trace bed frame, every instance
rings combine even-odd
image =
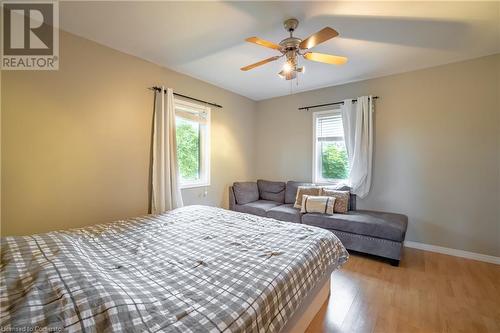
[[[283,333],[304,333],[311,322],[324,304],[329,299],[330,291],[331,275],[332,271],[329,271],[316,285],[301,303],[293,315],[280,332]]]

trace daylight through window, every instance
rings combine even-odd
[[[175,100],[177,155],[179,168],[181,179],[181,187],[184,188],[210,185],[210,108],[181,100]]]
[[[313,180],[317,183],[335,183],[347,179],[349,174],[349,166],[347,153],[344,138],[344,134],[342,121],[342,117],[339,110],[314,112],[314,150],[313,173]]]

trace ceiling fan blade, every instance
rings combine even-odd
[[[281,47],[278,45],[272,42],[261,39],[257,37],[250,37],[246,39],[244,39],[248,42],[254,43],[265,47],[277,50],[281,50]]]
[[[280,58],[282,56],[275,56],[263,60],[253,64],[240,68],[243,71],[247,71],[254,68],[265,64],[276,60]]]
[[[339,33],[335,30],[329,27],[326,27],[302,41],[298,46],[302,49],[308,49],[335,37],[339,35]]]
[[[308,60],[325,63],[330,64],[341,65],[346,63],[348,59],[345,57],[319,53],[311,52],[309,52],[303,55]]]

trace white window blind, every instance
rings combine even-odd
[[[207,107],[197,107],[192,104],[188,104],[180,102],[176,102],[175,110],[176,112],[176,116],[195,122],[202,124],[206,124],[208,116]]]
[[[342,122],[342,118],[340,113],[331,113],[327,115],[322,115],[318,116],[316,124],[316,137],[319,142],[327,142],[344,141],[344,135]]]

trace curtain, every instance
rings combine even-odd
[[[165,89],[161,86],[161,91],[155,91],[155,102],[153,124],[152,161],[151,194],[151,213],[157,214],[183,206],[183,203],[180,188],[180,178],[178,169],[176,145],[176,130],[175,121],[174,98],[172,89]]]
[[[372,96],[363,96],[357,98],[357,103],[352,103],[352,99],[345,100],[341,109],[342,119],[346,146],[350,168],[350,170],[348,182],[352,192],[361,198],[365,197],[369,192],[371,184],[373,144],[373,101]]]

